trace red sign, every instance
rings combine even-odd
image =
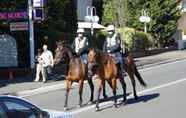
[[[17,12],[0,12],[0,20],[8,20],[21,19],[27,19],[28,17],[28,13],[25,11],[19,11]]]
[[[17,22],[13,23],[10,23],[10,31],[21,31],[28,30],[28,22]]]

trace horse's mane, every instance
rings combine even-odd
[[[75,49],[72,49],[70,45],[65,45],[64,47],[65,48],[63,49],[68,51],[72,54],[72,58],[79,57],[74,50]]]
[[[110,60],[112,60],[112,57],[106,52],[101,51],[103,50],[99,50],[95,49],[96,55],[97,53],[96,61],[100,64],[105,64]]]

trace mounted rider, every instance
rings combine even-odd
[[[85,31],[83,31],[85,30],[81,28],[77,30],[77,36],[74,41],[72,45],[72,49],[74,49],[76,53],[80,56],[83,62],[83,63],[87,64],[87,56],[89,45],[88,39],[84,36]]]
[[[122,41],[120,37],[120,34],[115,31],[115,26],[113,25],[109,25],[106,29],[108,33],[108,36],[107,36],[103,46],[103,51],[108,53],[112,55],[110,56],[113,56],[116,62],[119,66],[121,70],[122,74],[123,77],[125,73],[124,65],[124,61],[123,63],[124,59],[123,59],[124,57],[123,56],[125,51],[124,44],[123,42],[122,44]]]

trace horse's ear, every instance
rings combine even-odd
[[[91,47],[88,49],[88,53],[89,52],[93,50],[95,49]]]

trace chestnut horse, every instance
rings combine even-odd
[[[114,106],[117,107],[116,87],[117,83],[116,83],[118,78],[119,79],[123,89],[123,103],[127,102],[126,101],[126,85],[124,79],[122,79],[121,73],[119,67],[116,63],[114,59],[108,53],[100,52],[102,51],[97,52],[93,49],[90,49],[89,51],[88,58],[88,62],[89,64],[96,63],[97,66],[96,69],[95,73],[98,75],[99,81],[99,86],[97,99],[96,106],[96,111],[100,110],[99,109],[100,95],[102,89],[104,89],[105,81],[107,81],[111,87],[113,92],[114,98]]]
[[[83,88],[84,80],[87,79],[87,70],[86,66],[81,60],[79,56],[77,56],[69,46],[66,46],[59,42],[58,44],[57,42],[57,48],[55,52],[54,63],[54,65],[61,65],[61,63],[65,63],[67,66],[66,79],[66,83],[67,87],[66,89],[64,110],[67,110],[68,108],[68,98],[71,87],[73,82],[78,82],[79,84],[79,105],[81,108],[82,102],[82,98]],[[91,96],[90,100],[92,103],[93,99],[94,87],[92,82],[89,78],[88,80],[89,80],[88,82],[90,86],[91,90]]]
[[[123,103],[126,104],[126,84],[123,77],[120,75],[122,75],[119,68],[119,65],[117,65],[112,57],[107,53],[99,51],[93,50],[95,49],[90,49],[88,56],[88,62],[91,63],[96,63],[98,64],[97,68],[97,72],[95,72],[99,75],[100,79],[100,84],[98,92],[98,99],[96,107],[97,111],[99,108],[99,100],[100,92],[102,89],[103,87],[103,92],[105,92],[105,80],[110,81],[109,84],[112,87],[114,96],[114,105],[116,106],[117,99],[116,96],[116,79],[119,79],[123,89]],[[125,68],[127,72],[132,83],[133,89],[133,91],[135,99],[139,98],[138,97],[136,93],[136,84],[134,75],[135,76],[136,76],[142,86],[146,87],[146,83],[145,83],[137,69],[136,64],[135,66],[134,60],[132,56],[132,54],[127,52],[127,58],[123,61],[125,61]],[[105,95],[107,94],[105,93],[104,93]]]

